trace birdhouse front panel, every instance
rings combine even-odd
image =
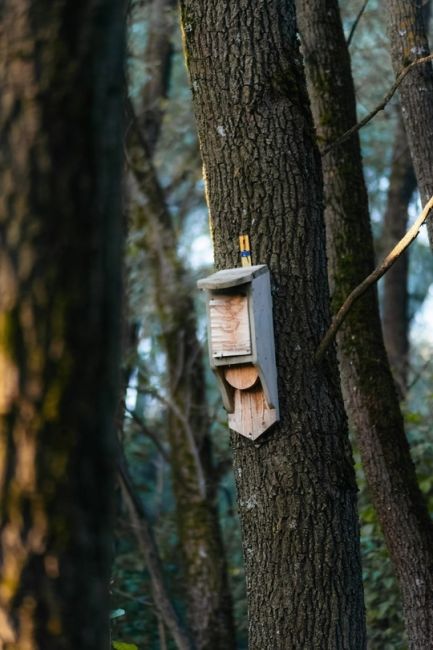
[[[234,357],[252,354],[252,349],[248,302],[247,295],[237,294],[214,293],[209,301],[210,332],[212,357],[216,359],[227,357]]]

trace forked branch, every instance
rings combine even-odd
[[[413,61],[400,72],[395,82],[383,99],[371,112],[356,124],[349,129],[322,151],[322,155],[326,155],[332,150],[342,144],[374,118],[377,113],[384,109],[393,96],[400,85],[410,71],[415,67],[433,60],[433,54],[429,54],[429,55]]]
[[[370,287],[382,277],[414,240],[417,236],[421,226],[426,220],[433,206],[433,195],[426,204],[414,223],[405,235],[385,258],[349,295],[333,319],[331,325],[322,340],[316,352],[316,360],[320,360],[335,337],[353,305],[367,290]]]

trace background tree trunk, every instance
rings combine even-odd
[[[0,585],[0,647],[27,650],[106,650],[109,645],[108,585],[110,576],[112,505],[114,474],[114,418],[118,401],[121,253],[122,236],[120,206],[122,84],[123,80],[124,10],[122,1],[98,0],[92,4],[62,0],[47,2],[4,0],[0,13],[0,81],[2,88],[0,103],[0,183],[1,187],[0,296],[0,449],[0,554],[2,558]]]
[[[197,338],[197,322],[191,282],[177,249],[177,241],[173,220],[152,160],[163,116],[162,101],[167,96],[172,53],[171,42],[174,17],[167,13],[173,4],[173,0],[155,0],[153,15],[157,22],[151,21],[149,31],[150,37],[146,51],[145,61],[153,74],[142,91],[137,123],[132,125],[128,146],[130,159],[140,191],[146,198],[146,205],[134,207],[135,227],[144,230],[143,243],[149,259],[150,276],[154,286],[154,296],[161,329],[160,339],[167,363],[168,389],[168,436],[178,535],[183,561],[188,617],[196,650],[230,650],[236,646],[231,596],[228,584],[227,567],[218,518],[207,401],[205,391],[205,378],[201,346]],[[138,124],[143,124],[147,130],[138,132]]]
[[[416,66],[406,77],[399,88],[400,102],[412,159],[423,206],[433,194],[433,72],[432,63]],[[417,0],[387,0],[389,33],[392,63],[396,76],[411,62],[429,54],[429,47],[425,25],[422,3]],[[433,249],[433,219],[431,215],[427,221],[430,244]]]
[[[196,325],[192,291],[176,249],[176,243],[170,215],[152,165],[148,159],[146,164],[147,170],[141,177],[142,190],[147,200],[145,208],[136,208],[135,224],[137,228],[144,228],[149,260],[155,285],[155,297],[162,330],[161,340],[167,360],[168,390],[168,436],[179,541],[182,552],[188,602],[189,621],[197,648],[213,650],[234,647],[234,628],[230,593],[228,588],[226,563],[219,528],[212,474],[212,464],[202,351],[196,336]],[[135,162],[137,152],[130,157]],[[137,155],[142,159],[142,151]]]
[[[281,414],[281,422],[255,444],[233,433],[232,441],[242,530],[248,594],[250,650],[301,648],[365,648],[365,637],[354,476],[334,355],[318,368],[314,361],[314,352],[329,320],[320,170],[296,36],[294,3],[278,0],[243,3],[182,0],[181,7],[187,59],[204,164],[217,268],[238,266],[238,234],[247,233],[251,236],[254,263],[268,263],[272,274]]]
[[[383,328],[384,340],[390,364],[400,397],[404,398],[406,394],[409,359],[409,324],[408,301],[408,252],[405,252],[385,275],[384,280],[383,307]],[[401,113],[399,109],[395,132],[386,211],[384,217],[383,231],[381,243],[386,252],[390,251],[404,235],[407,229],[409,203],[416,188],[416,181]]]
[[[399,580],[407,629],[411,647],[420,650],[433,646],[432,632],[433,592],[433,529],[425,503],[419,489],[405,434],[403,421],[382,338],[376,286],[363,296],[352,309],[337,337],[343,389],[347,411],[356,431],[364,469],[371,494]],[[367,195],[363,175],[358,135],[323,156],[329,272],[334,305],[337,309],[346,297],[374,268],[373,244],[370,227]],[[319,142],[325,148],[356,122],[355,96],[348,53],[336,0],[299,0],[299,20],[311,101]]]
[[[149,153],[153,155],[159,136],[164,113],[163,102],[167,99],[172,63],[173,48],[172,41],[173,30],[175,19],[173,10],[176,5],[175,0],[153,0],[150,7],[151,13],[148,29],[148,39],[144,59],[144,63],[148,70],[148,80],[143,87],[140,98],[141,109],[139,119],[141,128],[146,137]]]

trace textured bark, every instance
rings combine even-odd
[[[384,280],[383,307],[383,329],[384,339],[389,361],[401,399],[405,397],[407,385],[409,345],[408,282],[408,255],[407,251],[385,275]],[[383,235],[381,243],[386,251],[390,251],[404,235],[407,229],[409,203],[416,188],[416,181],[401,114],[399,110],[394,138],[393,153],[386,210],[384,217]]]
[[[433,528],[419,488],[405,435],[403,421],[382,338],[376,290],[371,289],[353,307],[337,338],[346,408],[355,427],[364,468],[370,491],[399,580],[408,634],[412,648],[423,649],[433,646],[432,632],[433,592]],[[358,136],[355,136],[323,157],[325,186],[327,237],[330,279],[334,305],[339,306],[350,291],[366,277],[374,267],[373,245],[370,227],[367,195],[364,182]],[[356,121],[355,97],[348,53],[336,0],[299,0],[299,21],[306,64],[309,90],[318,138],[324,149]]]
[[[296,35],[294,2],[276,0],[243,3],[182,0],[181,8],[187,58],[204,165],[217,268],[239,266],[238,237],[242,232],[250,234],[254,263],[268,263],[272,276],[281,414],[281,421],[255,444],[236,434],[231,434],[243,540],[249,613],[249,650],[307,648],[365,648],[364,621],[354,475],[335,361],[332,354],[320,367],[314,363],[314,352],[329,320],[320,168]]]
[[[156,25],[150,22],[150,33],[156,35],[150,39],[147,49],[147,61],[155,72],[143,91],[138,121],[147,128],[139,134],[136,128],[131,130],[129,153],[141,191],[146,198],[146,206],[136,210],[136,228],[145,230],[143,244],[147,250],[161,330],[160,341],[167,360],[168,392],[168,435],[179,541],[182,554],[188,617],[195,645],[198,650],[229,650],[235,647],[235,636],[231,597],[228,585],[227,569],[219,524],[214,487],[208,409],[205,392],[205,379],[201,347],[197,339],[197,323],[192,291],[183,263],[177,252],[177,243],[171,215],[152,161],[152,152],[155,148],[163,114],[160,109],[162,100],[167,94],[168,72],[171,66],[171,21],[166,11],[173,2],[156,0],[155,7]],[[165,30],[161,23],[160,9],[164,10]],[[159,106],[159,112],[152,111]]]
[[[108,588],[110,575],[112,502],[114,483],[114,418],[118,399],[120,318],[121,236],[120,182],[122,157],[121,136],[124,13],[121,1],[100,0],[90,3],[62,1],[3,0],[0,11],[0,139],[0,287],[0,487],[0,648],[19,650],[106,650],[109,644]]]
[[[401,107],[412,159],[423,206],[433,194],[433,69],[431,63],[414,67],[399,88]],[[418,0],[387,0],[389,32],[392,62],[396,76],[406,66],[416,59],[430,54],[425,25],[422,3]],[[430,244],[433,249],[433,218],[430,216],[427,222]]]

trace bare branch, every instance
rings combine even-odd
[[[150,430],[144,422],[135,412],[131,410],[125,405],[124,410],[139,427],[142,433],[147,437],[154,443],[162,457],[163,457],[165,461],[169,462],[169,457],[167,452],[162,445],[157,436],[154,432]]]
[[[427,63],[433,60],[433,54],[428,55],[412,62],[400,72],[395,82],[383,99],[371,112],[356,124],[349,129],[322,151],[322,155],[328,154],[329,152],[343,143],[367,124],[375,117],[377,113],[384,109],[391,99],[402,82],[410,71],[416,66]]]
[[[181,625],[179,618],[170,600],[165,586],[161,562],[158,551],[147,515],[141,502],[137,497],[129,473],[123,451],[119,445],[119,454],[117,463],[119,480],[124,501],[127,508],[140,550],[143,554],[151,580],[153,596],[156,607],[175,642],[178,650],[193,650],[193,646],[186,632]]]
[[[168,407],[180,422],[184,430],[196,468],[197,481],[200,495],[204,500],[206,496],[206,483],[202,464],[192,428],[185,414],[171,398],[163,396],[149,387],[146,387],[144,391],[142,391],[152,396]]]
[[[143,606],[147,606],[153,608],[154,608],[154,603],[148,600],[144,597],[137,597],[130,594],[129,593],[117,588],[118,587],[113,587],[111,590],[112,593],[120,596],[125,599]]]
[[[354,22],[352,25],[349,35],[347,39],[347,47],[349,48],[355,32],[361,18],[366,8],[369,1],[370,0],[364,0],[363,5],[362,5]]]
[[[376,282],[381,278],[407,248],[417,236],[421,226],[426,220],[433,206],[433,197],[431,197],[414,223],[404,236],[380,264],[351,292],[333,319],[331,325],[322,340],[316,353],[316,361],[320,360],[336,335],[354,303]]]
[[[420,370],[416,373],[407,388],[407,392],[409,392],[416,384],[422,377],[424,373],[430,365],[432,361],[432,359],[428,359],[422,366]]]

